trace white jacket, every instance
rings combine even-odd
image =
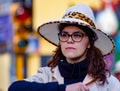
[[[43,67],[38,70],[38,74],[34,75],[31,77],[24,79],[27,81],[33,82],[44,83],[57,81],[59,84],[63,84],[64,83],[63,76],[62,78],[58,69],[58,67],[55,67],[51,72],[51,68],[49,67]],[[88,85],[87,86],[89,87],[90,91],[120,91],[120,82],[112,75],[107,78],[108,84],[106,83],[102,86],[97,84],[97,81],[95,81],[91,83]],[[88,84],[89,82],[93,81],[93,77],[92,79],[89,75],[87,75],[84,80],[83,82],[84,84]]]

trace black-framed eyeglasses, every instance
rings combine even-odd
[[[70,36],[71,38],[74,42],[80,42],[82,39],[86,34],[78,32],[74,32],[73,34],[69,34],[66,32],[62,32],[58,33],[59,40],[63,42],[67,42]]]

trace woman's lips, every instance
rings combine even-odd
[[[72,47],[68,47],[65,49],[70,50],[74,50],[76,48]]]

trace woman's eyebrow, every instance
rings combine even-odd
[[[83,33],[83,34],[85,33],[80,31],[76,31],[71,33]],[[69,33],[71,32],[61,31],[64,33]]]

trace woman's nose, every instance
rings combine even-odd
[[[73,41],[72,36],[69,36],[68,40],[66,41],[69,43],[74,42],[74,39]]]

